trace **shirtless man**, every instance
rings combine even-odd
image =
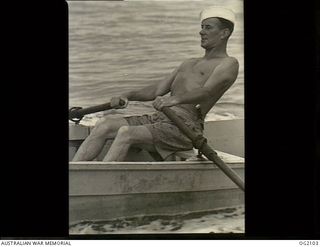
[[[82,144],[74,157],[73,161],[93,160],[101,151],[107,139],[115,139],[103,161],[123,161],[130,147],[135,146],[154,152],[158,152],[163,159],[177,151],[188,150],[192,149],[192,143],[160,110],[165,106],[170,107],[193,131],[202,133],[204,117],[215,104],[237,79],[239,65],[237,59],[233,57],[229,57],[226,51],[227,42],[232,33],[235,20],[234,13],[230,10],[218,7],[210,7],[200,12],[201,26],[201,47],[205,49],[205,55],[200,58],[192,58],[185,61],[162,82],[143,88],[137,91],[132,91],[111,99],[111,105],[119,108],[120,99],[126,101],[153,101],[154,108],[158,110],[155,114],[136,117],[119,118],[109,117],[99,120],[91,133]],[[170,96],[162,97],[170,92]]]

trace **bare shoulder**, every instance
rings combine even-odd
[[[219,65],[219,66],[216,67],[217,73],[220,72],[218,73],[228,74],[228,77],[235,77],[238,75],[239,67],[239,63],[237,59],[233,57],[227,57],[223,59]]]
[[[221,63],[222,64],[228,66],[239,66],[239,62],[238,61],[235,57],[227,57],[223,59]]]
[[[180,68],[182,68],[189,65],[193,64],[199,61],[200,60],[202,59],[200,58],[190,58],[188,59],[187,59],[181,63]]]

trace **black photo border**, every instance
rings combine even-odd
[[[319,43],[319,6],[318,1],[298,3],[290,1],[269,1],[263,4],[259,1],[244,0],[245,41],[245,95],[246,199],[245,234],[105,235],[69,236],[68,231],[68,75],[68,7],[66,1],[56,1],[32,5],[28,3],[11,6],[15,11],[17,18],[9,18],[10,28],[5,36],[9,53],[5,64],[10,66],[5,72],[8,76],[3,90],[9,98],[4,99],[4,115],[8,120],[2,129],[4,134],[3,144],[2,180],[1,239],[185,239],[319,239],[319,151],[319,97]]]

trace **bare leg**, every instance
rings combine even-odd
[[[116,118],[108,117],[98,121],[96,125],[90,134],[81,145],[74,157],[72,161],[88,161],[92,160],[98,156],[102,149],[107,139],[115,138],[116,134],[120,127],[128,125],[127,121],[123,118]]]
[[[147,127],[143,126],[122,126],[119,130],[117,135],[113,143],[103,161],[123,161],[128,153],[130,146],[138,146],[136,147],[143,146],[143,148],[148,147],[148,151],[155,151],[152,134],[150,132]]]

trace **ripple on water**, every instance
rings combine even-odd
[[[91,221],[83,222],[76,224],[70,226],[69,230],[70,234],[105,234],[109,233],[118,234],[151,233],[244,233],[244,206],[236,206],[238,207],[222,208],[217,210],[211,211],[191,213],[186,214],[166,215],[139,216],[123,218],[119,218],[111,220]]]

